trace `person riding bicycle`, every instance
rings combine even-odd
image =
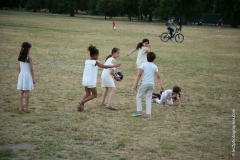
[[[171,24],[175,26],[176,28],[177,26],[178,25],[174,24],[174,19],[176,18],[172,17],[167,23],[166,26],[167,24],[167,28],[170,32],[170,36],[171,34],[170,41],[172,37],[173,39],[173,34],[171,33],[175,30],[169,26],[171,26]]]

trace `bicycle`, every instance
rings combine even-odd
[[[175,37],[175,41],[180,43],[184,41],[184,37],[183,34],[179,33],[178,32],[178,31],[179,30],[177,26],[176,31],[173,31],[173,37]],[[160,39],[164,42],[166,42],[171,38],[170,31],[166,32],[165,32],[160,35]]]

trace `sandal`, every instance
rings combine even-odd
[[[79,105],[77,109],[78,112],[84,112],[84,105],[80,102],[79,101]]]

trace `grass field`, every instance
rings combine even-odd
[[[166,30],[165,24],[141,22],[131,22],[116,18],[117,31],[112,30],[111,21],[105,21],[103,17],[96,17],[77,15],[73,18],[66,15],[59,15],[44,13],[36,13],[0,10],[0,99],[0,159],[44,159],[127,160],[174,159],[199,160],[240,159],[240,153],[240,107],[240,29],[222,28],[221,32],[217,33],[217,27],[197,26],[183,26],[183,33],[186,38],[183,43],[169,42],[165,43],[156,37]],[[182,107],[178,109],[177,104],[169,107],[153,103],[151,120],[145,119],[145,105],[142,117],[135,118],[131,115],[136,111],[135,92],[132,88],[137,71],[135,63],[137,52],[128,57],[125,55],[136,46],[144,38],[148,38],[157,56],[155,62],[158,66],[165,88],[169,89],[176,85],[182,86]],[[121,54],[117,61],[123,65],[117,70],[124,73],[125,77],[122,82],[116,82],[117,90],[114,101],[114,106],[119,109],[114,111],[99,107],[103,90],[100,86],[102,69],[99,69],[97,89],[100,96],[85,105],[86,113],[76,112],[78,102],[85,93],[81,84],[84,62],[89,56],[87,49],[89,44],[96,45],[100,52],[99,60],[103,63],[113,47],[121,48]],[[20,46],[25,40],[32,44],[31,54],[34,59],[34,66],[36,83],[35,88],[31,93],[30,102],[30,113],[19,113],[17,82],[18,73],[17,69]],[[235,109],[236,137],[235,157],[232,157],[232,109]],[[160,91],[160,86],[155,84],[155,92]]]

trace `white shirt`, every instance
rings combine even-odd
[[[136,63],[139,69],[140,65],[144,62],[147,62],[147,59],[146,52],[148,49],[149,48],[142,46],[144,47],[139,48],[138,50],[138,54]]]
[[[98,61],[94,60],[86,60],[85,62],[85,66],[83,74],[82,83],[83,86],[96,86],[97,79],[98,67],[97,65],[96,67],[96,62]]]
[[[169,95],[168,100],[171,100],[173,97],[173,93],[172,95],[173,91],[172,89],[167,89],[169,90],[165,90],[162,94],[162,95],[164,99],[169,92]]]
[[[150,62],[144,62],[144,64],[143,62],[139,68],[143,70],[142,80],[142,84],[154,84],[154,75],[157,71],[158,73],[158,68],[154,63]]]

